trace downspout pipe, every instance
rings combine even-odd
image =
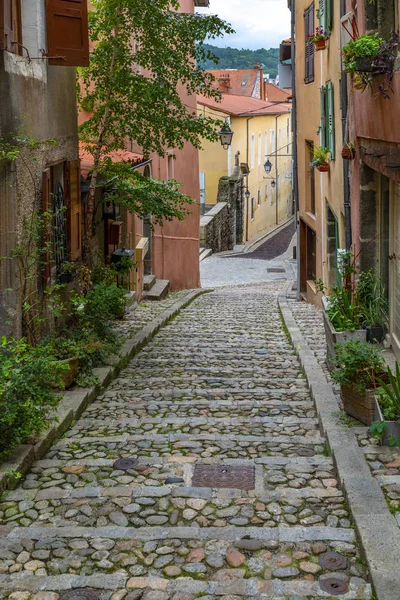
[[[247,118],[246,123],[246,132],[247,130],[246,139],[246,162],[248,169],[249,167],[249,121],[255,117],[251,116]],[[246,214],[245,233],[246,241],[248,241],[248,229],[249,231],[248,223],[249,217],[248,212],[249,204],[249,200],[246,196]],[[246,187],[248,191],[248,175],[247,173],[246,180]]]
[[[291,10],[291,51],[292,73],[292,132],[293,140],[292,144],[293,152],[293,197],[296,221],[297,243],[297,250],[296,254],[297,262],[297,300],[301,301],[300,278],[300,267],[301,263],[300,250],[300,231],[299,208],[298,183],[298,157],[297,134],[297,102],[296,79],[296,44],[295,40],[296,30],[296,0],[291,0],[289,5]]]
[[[344,199],[343,203],[345,230],[345,240],[346,250],[350,250],[352,246],[351,208],[350,201],[350,175],[349,160],[343,160],[343,187]],[[342,67],[341,80],[341,97],[342,119],[342,133],[343,145],[349,141],[346,138],[348,114],[348,83],[347,76]],[[341,0],[340,13],[342,18],[346,13],[346,0]]]
[[[279,198],[279,186],[278,181],[279,177],[278,168],[278,123],[279,115],[276,115],[275,120],[276,118],[275,127],[275,164],[276,186],[275,196],[276,206],[276,225],[279,226],[279,208],[278,204]]]

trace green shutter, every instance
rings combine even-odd
[[[327,26],[326,0],[319,0],[319,8],[318,13],[319,23],[321,27],[325,30],[326,30]]]
[[[326,112],[325,108],[326,104],[326,88],[322,85],[320,92],[320,99],[321,115],[320,134],[321,138],[320,140],[320,144],[323,148],[327,146],[326,127]]]
[[[327,107],[327,131],[328,147],[331,152],[331,158],[335,160],[335,126],[334,103],[334,90],[332,82],[328,82],[326,87]]]
[[[333,0],[326,0],[326,4],[325,8],[326,14],[326,31],[331,32],[333,24]]]

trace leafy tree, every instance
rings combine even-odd
[[[199,66],[205,69],[252,69],[257,62],[263,65],[265,72],[270,74],[271,77],[275,78],[278,72],[279,52],[278,48],[267,49],[263,48],[257,50],[239,49],[229,47],[223,48],[217,47],[210,44],[204,44],[205,49],[213,55],[212,59],[206,58],[199,63]]]
[[[93,48],[89,67],[80,69],[79,101],[81,109],[90,112],[90,117],[80,128],[81,139],[87,143],[87,150],[93,154],[94,163],[91,175],[86,215],[87,223],[83,248],[86,262],[90,262],[90,242],[94,215],[96,183],[111,151],[124,148],[126,140],[135,140],[147,156],[152,150],[163,156],[166,148],[182,148],[186,141],[199,148],[203,138],[215,141],[220,121],[208,117],[200,117],[186,105],[182,95],[182,89],[189,94],[200,92],[204,95],[215,98],[220,95],[213,87],[213,78],[196,65],[196,61],[212,60],[212,52],[204,46],[204,40],[234,32],[229,26],[217,17],[178,13],[179,0],[92,0],[89,18],[89,31]],[[167,201],[168,194],[164,194],[165,202],[147,204],[150,196],[136,194],[135,207],[142,215],[151,211],[159,216],[184,216],[181,207],[188,197],[176,197],[172,204]],[[142,191],[146,185],[142,182]]]

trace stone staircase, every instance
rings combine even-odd
[[[169,292],[170,284],[168,280],[161,280],[157,279],[154,275],[145,275],[143,279],[143,287],[144,291],[143,295],[143,299],[154,301],[158,301],[163,299],[167,296]]]

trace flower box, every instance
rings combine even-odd
[[[374,422],[376,413],[375,396],[375,389],[368,389],[361,393],[355,386],[341,386],[341,395],[344,411],[351,416],[368,426],[369,426]]]
[[[386,446],[390,446],[390,439],[394,437],[400,439],[400,423],[397,421],[386,421],[384,418],[377,398],[375,398],[375,421],[379,421],[385,423],[386,426],[383,435],[381,439],[381,445]]]
[[[326,360],[329,371],[333,369],[334,363],[336,358],[335,347],[335,343],[344,343],[350,339],[354,339],[362,341],[366,341],[366,337],[367,333],[366,330],[362,329],[352,331],[348,330],[338,332],[335,329],[330,320],[325,310],[323,310],[323,315],[327,349],[327,355]]]
[[[318,51],[324,50],[326,47],[326,40],[324,39],[320,40],[318,40],[314,42],[315,50]]]
[[[65,365],[69,367],[61,376],[61,380],[65,389],[71,387],[75,380],[78,373],[79,367],[79,357],[72,357],[67,359],[57,361],[57,363],[61,365]],[[52,386],[54,389],[59,387],[58,383],[54,383]]]

